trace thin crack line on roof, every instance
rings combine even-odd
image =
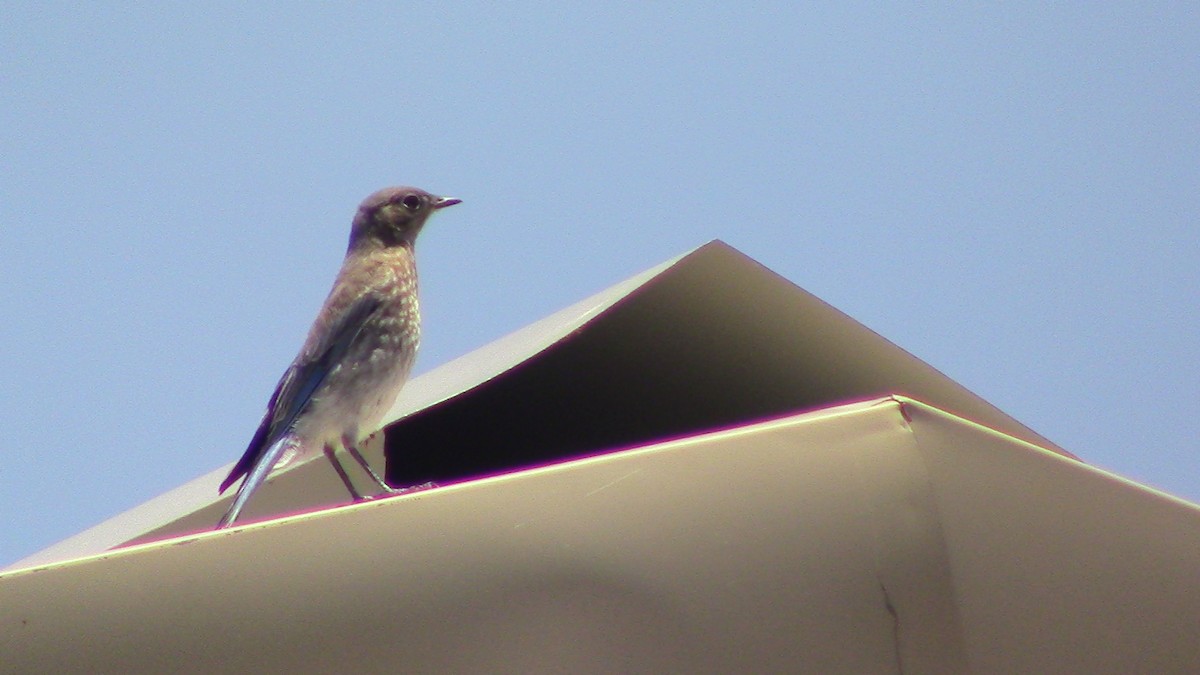
[[[589,497],[618,483],[642,471],[642,469],[638,468],[601,486],[600,486],[585,494],[585,497]]]
[[[887,588],[881,580],[880,582],[880,588],[883,594],[885,608],[892,617],[893,627],[893,645],[895,662],[898,673],[904,673],[900,645],[900,625],[898,613],[891,601]]]

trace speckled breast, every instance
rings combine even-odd
[[[296,431],[304,447],[295,459],[321,450],[326,444],[337,445],[346,442],[356,444],[377,430],[383,417],[395,402],[413,366],[420,342],[420,313],[415,265],[410,249],[383,251],[358,267],[357,272],[362,278],[354,280],[360,292],[376,297],[381,304],[363,324],[339,365],[332,369],[317,391]]]

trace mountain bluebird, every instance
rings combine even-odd
[[[419,343],[420,325],[414,243],[427,218],[435,211],[460,202],[459,198],[439,197],[412,187],[395,187],[377,191],[362,202],[353,221],[347,253],[333,287],[310,330],[306,342],[277,385],[259,427],[242,457],[219,487],[221,494],[240,477],[246,476],[231,505],[216,527],[223,528],[234,522],[254,491],[262,484],[271,470],[322,450],[355,500],[362,499],[334,454],[340,446],[346,449],[385,493],[394,493],[359,453],[357,446],[376,430],[387,410],[393,405],[413,365]]]

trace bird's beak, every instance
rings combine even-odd
[[[450,197],[440,197],[433,205],[433,209],[439,209],[461,203],[461,199]]]

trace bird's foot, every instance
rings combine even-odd
[[[422,491],[438,487],[433,481],[417,485],[403,488],[394,488],[384,485],[386,489],[379,494],[362,497],[355,501],[371,501],[391,497],[399,496],[405,494]]]

